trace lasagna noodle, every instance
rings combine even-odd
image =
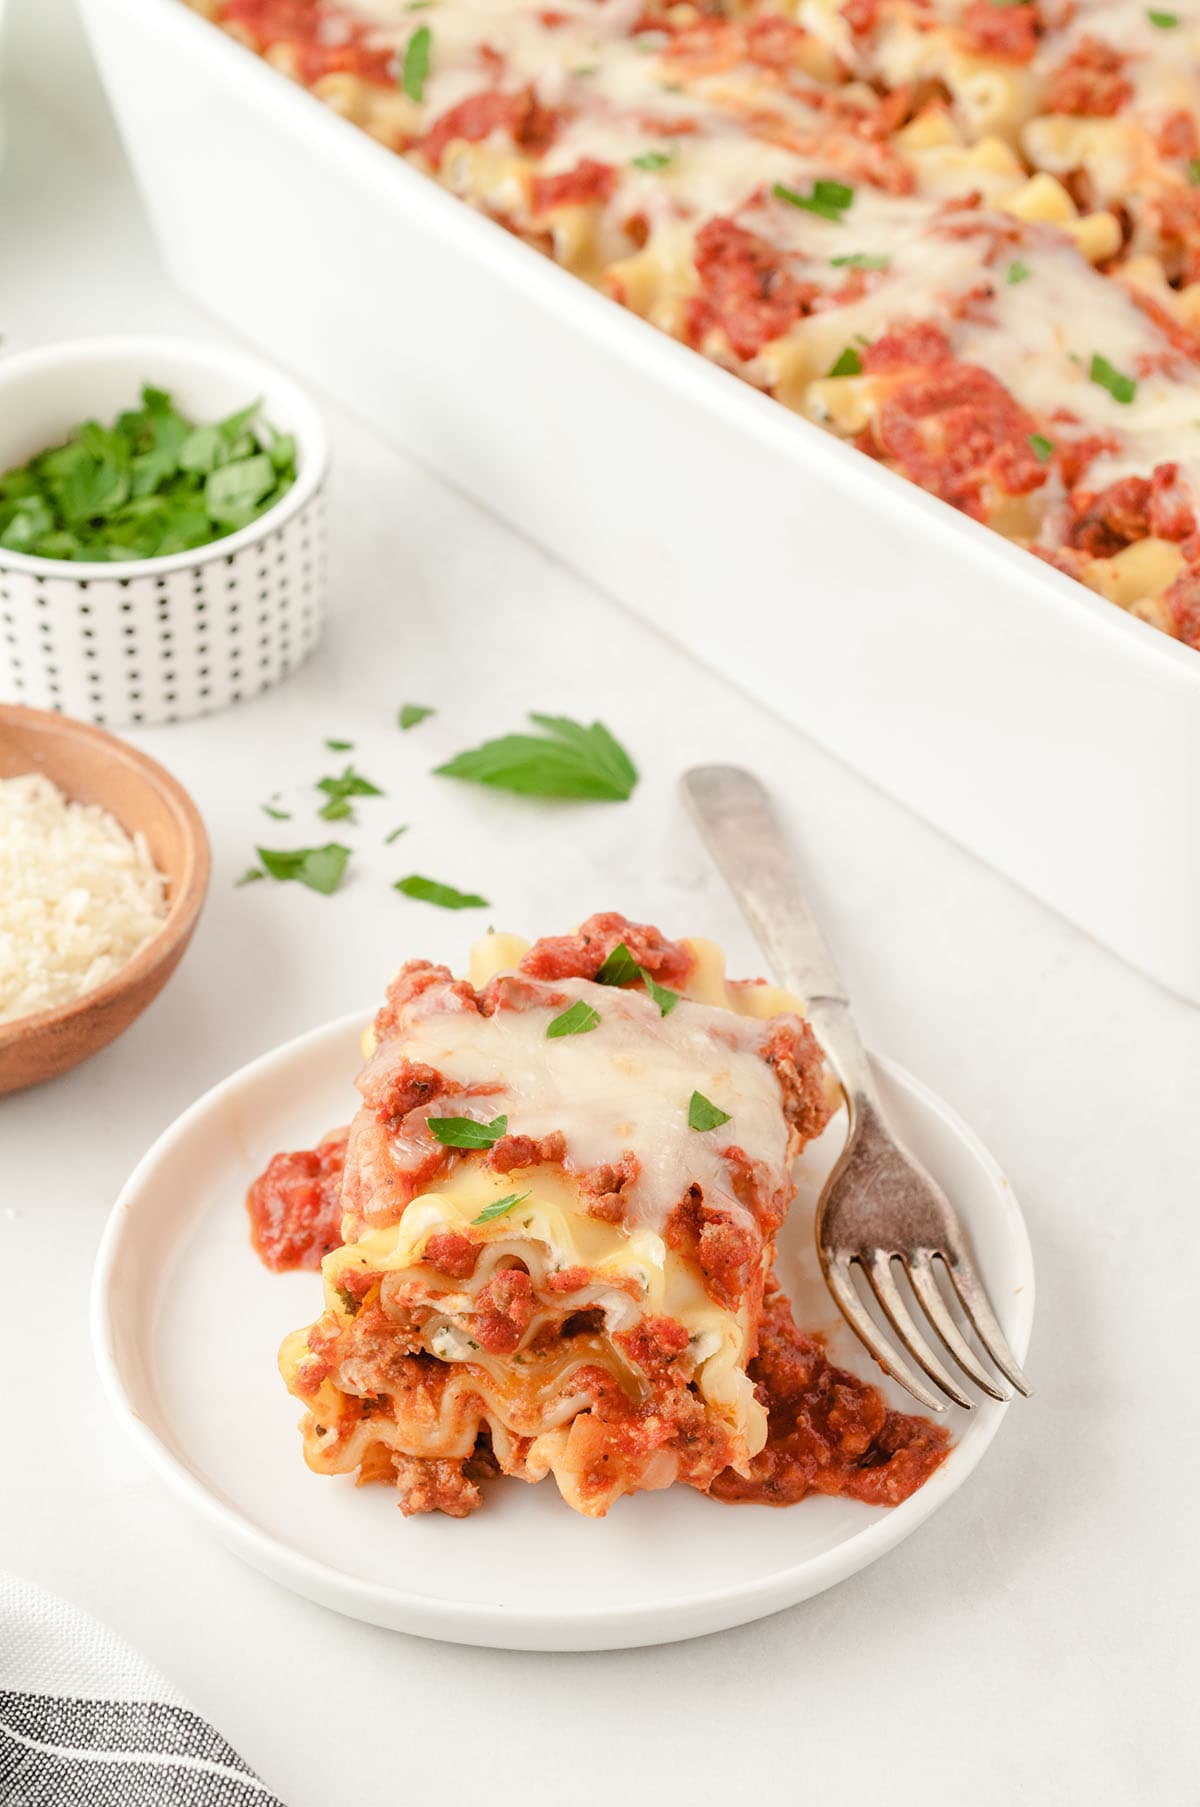
[[[1200,645],[1200,434],[1196,433],[1200,300],[1200,27],[1191,11],[1156,14],[1128,0],[1037,0],[1008,8],[980,0],[754,0],[720,9],[615,0],[564,0],[551,11],[514,0],[443,0],[417,11],[401,0],[203,0],[202,10],[332,107],[579,276],[732,372],[1172,634]]]
[[[290,1390],[305,1403],[304,1452],[315,1471],[395,1480],[406,1507],[466,1511],[479,1502],[471,1469],[482,1461],[531,1482],[552,1473],[566,1501],[587,1514],[602,1514],[621,1494],[683,1480],[706,1489],[725,1468],[745,1475],[767,1439],[767,1415],[748,1374],[777,1225],[791,1200],[791,1158],[828,1117],[831,1091],[798,1001],[770,985],[729,983],[719,951],[707,942],[669,943],[679,997],[666,1013],[638,980],[625,989],[575,975],[536,980],[518,971],[527,943],[491,935],[475,950],[469,986],[432,967],[403,968],[367,1045],[363,1106],[351,1128],[343,1193],[345,1242],[322,1262],[325,1310],[318,1322],[285,1341],[280,1366]],[[502,1130],[489,1149],[444,1149],[428,1142],[428,1119],[462,1115]],[[547,1036],[549,1023],[580,1004],[597,1012],[597,1026],[574,1036]],[[728,1114],[714,1129],[692,1128],[688,1118],[693,1092]],[[373,1178],[384,1158],[403,1176],[399,1189],[379,1189]]]

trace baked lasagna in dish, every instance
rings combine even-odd
[[[549,0],[189,0],[231,34],[450,190],[653,324],[1169,634],[1200,648],[1200,14],[1196,0],[1171,0],[1165,9],[1112,0]]]
[[[302,1404],[304,1457],[316,1472],[394,1485],[403,1512],[470,1513],[489,1475],[554,1480],[569,1506],[599,1517],[622,1495],[683,1482],[723,1500],[789,1504],[815,1491],[891,1505],[909,1496],[945,1457],[947,1434],[921,1418],[889,1410],[878,1390],[831,1364],[819,1339],[799,1333],[773,1274],[774,1239],[794,1196],[793,1158],[829,1121],[833,1091],[799,1001],[762,982],[729,982],[719,950],[705,941],[676,942],[616,915],[597,915],[573,935],[529,943],[492,933],[474,949],[469,980],[422,961],[401,967],[374,1022],[353,1123],[311,1151],[277,1155],[248,1195],[254,1240],[270,1266],[321,1265],[324,1312],[285,1340],[279,1363],[288,1388]]]

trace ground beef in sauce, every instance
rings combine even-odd
[[[341,1188],[347,1134],[340,1130],[325,1138],[315,1149],[276,1154],[248,1191],[246,1203],[250,1219],[252,1244],[265,1265],[274,1271],[319,1267],[325,1255],[341,1244]]]
[[[752,1462],[749,1480],[728,1469],[711,1486],[713,1496],[726,1502],[790,1506],[812,1492],[847,1497],[874,1505],[895,1505],[910,1497],[943,1461],[949,1449],[948,1431],[923,1418],[889,1409],[877,1387],[830,1363],[820,1340],[797,1330],[787,1296],[772,1282],[764,1301],[758,1353],[748,1369],[769,1415],[768,1445]]]

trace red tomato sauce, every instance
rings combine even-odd
[[[319,1267],[324,1256],[341,1244],[341,1189],[347,1137],[343,1130],[326,1137],[315,1149],[276,1154],[250,1188],[246,1200],[253,1246],[264,1264],[274,1271]]]
[[[831,1364],[819,1339],[797,1330],[787,1297],[773,1284],[764,1301],[758,1353],[748,1368],[769,1417],[768,1443],[752,1463],[749,1480],[728,1469],[711,1486],[713,1496],[726,1502],[788,1506],[814,1492],[851,1498],[873,1505],[897,1505],[912,1495],[941,1464],[949,1450],[949,1432],[921,1417],[889,1409],[878,1388]]]
[[[286,45],[296,56],[300,80],[308,87],[330,74],[346,72],[383,86],[394,86],[396,77],[394,48],[374,46],[370,41],[372,26],[319,0],[222,0],[218,17],[223,24],[240,26],[252,39],[260,55],[277,45]],[[335,19],[341,28],[337,33],[330,32],[330,25]]]

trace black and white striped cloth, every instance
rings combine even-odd
[[[167,1681],[109,1629],[72,1605],[17,1576],[0,1570],[0,1807],[283,1807],[237,1753],[177,1695]]]

